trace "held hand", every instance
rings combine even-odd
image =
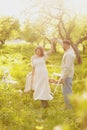
[[[64,79],[60,78],[58,81],[58,84],[64,84]]]
[[[57,81],[54,79],[49,79],[49,83],[53,83],[57,84]]]

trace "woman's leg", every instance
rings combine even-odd
[[[41,104],[43,108],[47,108],[48,106],[48,101],[46,100],[41,100]]]

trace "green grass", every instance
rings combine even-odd
[[[8,68],[13,79],[18,81],[18,84],[14,84],[14,85],[11,84],[7,85],[4,83],[0,82],[0,130],[52,130],[56,126],[61,126],[60,130],[85,130],[86,127],[87,115],[86,113],[84,117],[84,112],[86,111],[87,103],[86,98],[84,103],[84,100],[81,100],[85,91],[86,94],[87,90],[87,82],[86,84],[87,78],[87,67],[86,69],[87,63],[85,55],[82,55],[83,59],[83,64],[81,65],[75,65],[75,74],[73,84],[73,92],[74,94],[72,98],[71,97],[71,102],[73,106],[73,110],[63,110],[64,106],[64,102],[62,92],[60,87],[58,88],[52,101],[49,101],[49,108],[45,109],[41,108],[41,106],[40,101],[34,101],[32,96],[32,92],[29,96],[29,94],[21,94],[17,91],[20,90],[24,90],[25,82],[27,73],[31,71],[31,66],[30,59],[31,57],[34,53],[35,46],[33,46],[29,44],[12,44],[8,45],[4,45],[4,46],[0,48],[0,79],[1,81],[4,71]],[[56,72],[60,73],[61,71],[61,62],[62,56],[63,54],[59,51],[56,53],[52,54],[46,62],[47,67],[49,75],[50,78],[54,72]],[[55,86],[56,85],[51,85],[52,92],[54,90]],[[85,105],[82,109],[81,104]]]

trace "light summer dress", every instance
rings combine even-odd
[[[42,100],[52,100],[53,97],[51,96],[50,85],[49,87],[48,76],[48,72],[46,67],[45,60],[47,59],[47,55],[46,55],[42,57],[37,57],[37,59],[34,55],[31,59],[32,65],[32,67],[35,67],[34,78],[33,84],[31,89],[31,74],[33,73],[29,73],[26,80],[25,91],[26,93],[26,91],[30,91],[32,89],[34,90],[34,94],[33,97],[34,95],[34,100],[39,100],[37,99]]]

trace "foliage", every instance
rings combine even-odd
[[[86,24],[87,17],[86,16],[84,17],[77,17],[75,20],[75,26],[71,35],[72,39],[74,42],[75,44],[78,40],[79,39],[83,37],[86,36],[87,32],[87,22]],[[69,24],[70,24],[70,23],[69,22]]]
[[[30,43],[36,42],[40,42],[41,38],[41,33],[40,35],[39,29],[40,31],[42,27],[41,27],[39,23],[39,27],[37,24],[33,24],[28,21],[26,21],[24,25],[24,28],[21,33],[23,39],[24,39],[28,42],[32,42]]]
[[[12,17],[1,17],[0,20],[0,40],[1,44],[4,44],[6,40],[8,40],[9,39],[11,35],[13,30],[14,30],[18,31],[19,29],[19,25],[20,27],[18,20]]]
[[[40,103],[40,101],[34,101],[32,95],[32,91],[29,95],[28,93],[24,94],[21,90],[24,90],[25,82],[27,73],[31,71],[31,66],[30,59],[34,52],[34,46],[30,44],[24,44],[14,45],[16,44],[10,45],[11,44],[7,45],[4,45],[0,50],[0,78],[2,81],[4,70],[8,69],[10,71],[10,75],[16,80],[18,81],[18,84],[6,84],[1,81],[0,82],[0,129],[3,130],[44,130],[42,129],[49,130],[56,130],[54,129],[63,130],[86,130],[87,124],[87,108],[87,85],[86,80],[87,82],[86,67],[87,63],[85,54],[82,54],[82,55],[84,62],[82,65],[79,65],[75,64],[75,74],[73,84],[73,90],[74,94],[73,95],[70,99],[73,107],[73,109],[69,110],[64,110],[64,102],[61,87],[58,87],[58,88],[54,96],[54,100],[50,101],[49,104],[49,108],[45,109],[41,108]],[[49,76],[50,77],[57,78],[52,76],[53,72],[55,72],[59,73],[61,70],[60,66],[61,62],[61,59],[63,54],[58,51],[57,53],[52,54],[46,62],[47,68],[48,68]],[[56,85],[51,85],[52,92],[54,90],[55,86]]]

